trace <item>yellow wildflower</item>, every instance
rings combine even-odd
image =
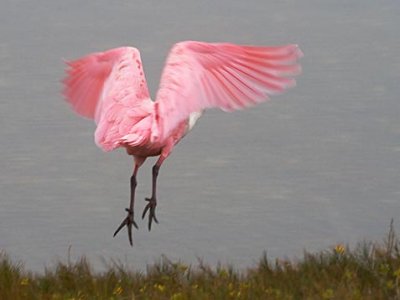
[[[22,278],[20,282],[20,285],[25,286],[29,284],[29,278]]]
[[[339,244],[335,246],[334,250],[336,253],[341,255],[345,253],[345,246],[343,244]]]
[[[161,293],[165,291],[165,286],[161,284],[154,284],[154,288],[161,292]]]
[[[122,287],[118,285],[118,286],[115,287],[113,291],[113,295],[121,295],[123,291],[123,288]]]
[[[173,294],[170,299],[171,300],[181,300],[185,299],[184,295],[180,292]]]

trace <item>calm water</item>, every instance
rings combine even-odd
[[[86,254],[101,268],[100,257],[119,259],[140,269],[164,254],[173,259],[196,262],[196,256],[210,263],[229,262],[242,267],[253,265],[265,249],[272,256],[301,256],[303,249],[319,250],[339,242],[350,243],[358,240],[383,238],[391,218],[395,218],[395,226],[400,232],[400,17],[400,2],[395,0],[319,1],[312,0],[260,1],[111,1],[102,0],[90,5],[80,1],[20,1],[2,0],[0,6],[0,247],[36,271],[67,255],[69,245],[74,258]],[[174,42],[187,39],[257,44],[299,43],[305,55],[302,61],[304,71],[296,88],[268,103],[246,111],[228,114],[213,110],[205,114],[191,134],[182,141],[161,169],[159,187],[158,225],[148,232],[144,221],[139,222],[140,230],[134,233],[135,248],[129,247],[126,232],[113,239],[112,234],[125,215],[124,209],[128,204],[132,160],[122,150],[104,154],[93,142],[94,123],[74,115],[59,94],[63,69],[62,58],[71,59],[89,53],[123,45],[133,45],[141,50],[150,89],[154,96],[167,51]],[[142,200],[150,194],[152,159],[140,171],[137,199],[137,219],[145,204]]]

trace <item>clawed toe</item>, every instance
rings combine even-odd
[[[126,208],[126,210],[128,213],[127,217],[123,220],[115,232],[113,236],[115,237],[123,227],[127,226],[128,231],[128,235],[129,241],[131,246],[133,246],[132,233],[132,225],[137,229],[139,228],[134,220],[134,217],[133,210]]]
[[[143,213],[142,214],[142,220],[145,217],[147,212],[149,212],[148,229],[151,230],[152,221],[154,220],[154,222],[158,224],[159,223],[157,219],[155,214],[155,210],[157,203],[156,199],[154,198],[145,198],[146,201],[148,201],[148,203],[144,209]]]

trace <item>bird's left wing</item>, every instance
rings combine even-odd
[[[289,45],[273,47],[244,46],[225,43],[209,43],[190,41],[175,44],[167,58],[156,99],[155,108],[158,129],[152,131],[152,140],[164,140],[178,124],[189,117],[191,113],[201,111],[206,108],[217,107],[226,111],[230,111],[245,108],[267,100],[270,95],[280,93],[286,89],[295,85],[294,76],[300,73],[301,69],[297,61],[302,55],[297,45]]]
[[[153,103],[150,98],[139,52],[135,47],[120,47],[103,52],[93,53],[74,61],[68,62],[67,76],[64,80],[64,94],[67,100],[78,114],[94,119],[97,124],[95,139],[98,146],[107,151],[114,149],[124,142],[136,144],[143,140],[147,133],[139,132],[134,125],[142,121],[141,130],[151,130],[151,118],[145,118],[153,112]],[[150,124],[143,125],[143,119]],[[137,131],[132,132],[133,128]]]
[[[132,95],[129,99],[131,103],[129,103],[130,107],[150,98],[142,67],[142,64],[139,51],[135,48],[131,47],[120,47],[103,52],[93,53],[73,61],[65,61],[68,66],[66,70],[67,75],[63,82],[64,84],[64,89],[63,93],[66,99],[71,105],[75,112],[85,117],[93,119],[98,123],[107,102],[111,103],[118,101],[128,93]],[[117,94],[122,91],[126,93],[122,95],[113,95],[113,98],[108,97],[111,93]]]

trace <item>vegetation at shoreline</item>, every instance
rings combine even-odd
[[[363,242],[353,249],[340,245],[318,253],[305,253],[303,258],[295,261],[277,259],[272,262],[265,254],[255,267],[240,271],[231,266],[223,266],[211,267],[201,262],[196,266],[187,265],[179,262],[172,262],[164,257],[160,262],[148,267],[147,272],[138,272],[128,269],[121,264],[113,263],[103,272],[94,272],[89,262],[84,257],[77,261],[60,262],[40,274],[24,270],[23,263],[13,262],[4,252],[0,252],[0,299],[76,299],[169,299],[173,300],[196,299],[400,299],[400,244],[391,224],[390,231],[383,243]]]

